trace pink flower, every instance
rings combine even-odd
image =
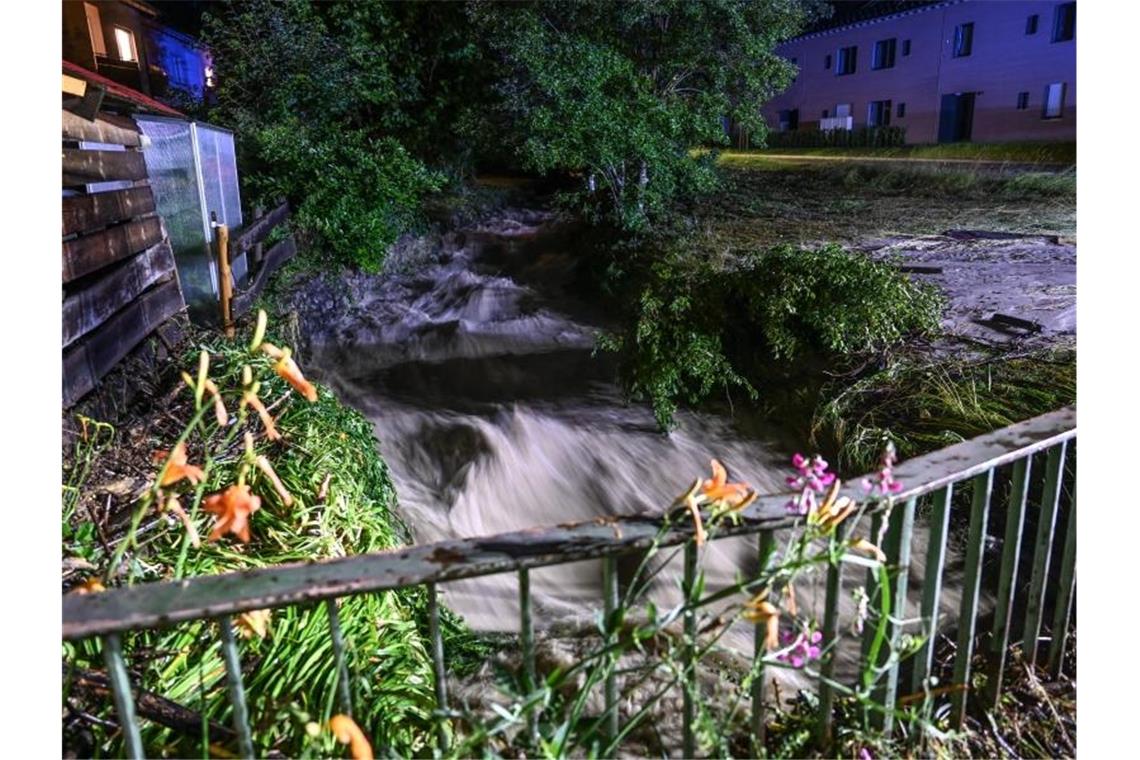
[[[877,490],[879,496],[883,497],[899,493],[903,490],[903,484],[895,479],[893,475],[893,466],[897,459],[894,443],[888,442],[882,456],[876,482],[869,478],[863,478],[862,485],[865,491],[872,494]]]
[[[792,647],[779,655],[778,659],[797,668],[803,667],[807,662],[819,659],[822,653],[821,645],[823,637],[821,632],[809,630],[794,636],[789,632],[785,632],[782,636],[784,647]]]
[[[828,472],[828,463],[818,455],[810,459],[796,452],[792,458],[792,465],[798,474],[786,478],[787,485],[801,493],[786,503],[786,509],[793,514],[805,515],[813,511],[816,505],[815,495],[824,493],[836,479],[835,473]]]

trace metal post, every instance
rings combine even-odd
[[[120,726],[124,736],[128,758],[144,758],[144,754],[135,712],[133,696],[118,634],[108,634],[102,638],[104,656]]]
[[[963,689],[954,693],[952,700],[951,723],[959,729],[964,725],[970,686],[971,660],[973,652],[981,577],[983,548],[985,541],[994,474],[992,469],[975,478],[965,566],[965,574],[959,619],[959,628],[953,682]]]
[[[1066,539],[1061,562],[1061,576],[1051,634],[1052,639],[1047,664],[1053,678],[1059,678],[1067,643],[1069,622],[1071,618],[1071,611],[1075,588],[1076,543],[1077,520],[1076,515],[1076,500],[1075,495],[1070,508],[1066,531]]]
[[[227,615],[217,618],[221,633],[223,657],[227,676],[227,686],[233,713],[233,725],[238,736],[240,753],[243,758],[254,758],[254,752],[242,679],[240,660],[231,620]]]
[[[1035,553],[1023,635],[1022,652],[1025,663],[1031,666],[1036,662],[1037,642],[1040,629],[1049,566],[1055,529],[1056,515],[1063,476],[1063,470],[1067,440],[1050,449],[1046,465],[1046,478],[1035,544]]]
[[[533,694],[537,687],[533,621],[532,617],[529,569],[524,567],[519,570],[520,635],[522,648],[524,687],[528,694]],[[539,707],[533,704],[527,716],[528,736],[533,746],[537,746],[539,734],[538,729]]]
[[[337,687],[341,712],[350,717],[352,716],[352,707],[349,674],[346,661],[345,648],[337,604],[337,598],[328,598],[326,602],[337,673]]]
[[[752,712],[752,729],[754,745],[754,754],[760,755],[759,751],[764,747],[766,738],[766,710],[764,702],[766,697],[765,670],[764,664],[766,631],[763,626],[757,625],[754,630],[754,652],[753,663],[754,677],[751,690]],[[774,557],[775,541],[773,531],[764,531],[760,533],[758,545],[759,570],[758,575],[762,578],[769,570]]]
[[[892,651],[897,651],[901,638],[903,626],[900,621],[906,618],[910,559],[913,528],[917,498],[910,498],[903,505],[901,513],[896,509],[892,510],[886,543],[889,560],[894,561],[897,567],[892,612],[895,619],[890,625],[890,645]],[[888,710],[883,717],[883,730],[886,737],[893,733],[894,718],[893,711],[897,698],[899,663],[897,658],[888,670],[881,701]]]
[[[685,646],[683,658],[683,756],[687,758],[695,757],[695,738],[694,733],[695,711],[694,695],[697,683],[695,670],[696,664],[696,621],[695,612],[692,608],[696,584],[697,550],[696,539],[690,539],[684,546],[684,572],[683,589],[686,607],[684,614],[684,626]]]
[[[435,687],[439,725],[438,745],[441,752],[446,754],[449,748],[449,738],[447,728],[447,717],[448,709],[446,676],[442,637],[440,627],[437,587],[435,583],[428,583],[427,588],[429,607],[429,633],[431,640],[431,650],[435,680]]]
[[[821,629],[823,646],[832,648],[824,656],[820,666],[819,707],[817,738],[823,747],[829,748],[832,740],[832,710],[834,699],[834,692],[830,682],[834,670],[838,624],[839,597],[842,590],[843,567],[840,560],[829,565],[827,574],[824,618]],[[847,521],[835,529],[835,540],[841,544],[845,543],[853,526],[853,521]]]
[[[994,624],[990,654],[987,700],[991,706],[996,706],[1000,698],[1006,653],[1008,649],[1012,612],[1023,531],[1025,509],[1032,463],[1032,454],[1014,462],[1009,506],[1007,513]]]
[[[946,548],[950,507],[953,489],[953,484],[946,486],[935,493],[934,508],[931,518],[927,561],[924,575],[921,613],[927,637],[914,661],[914,670],[912,680],[912,692],[920,692],[925,690],[933,663],[939,616],[939,607]]]
[[[607,647],[615,641],[614,616],[618,603],[618,589],[616,559],[612,554],[603,558],[603,588],[604,616]],[[619,732],[619,718],[616,679],[617,656],[611,653],[607,658],[607,668],[604,687],[605,726],[610,741],[616,740]]]

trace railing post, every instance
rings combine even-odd
[[[231,705],[233,709],[233,724],[238,737],[240,751],[242,758],[254,758],[254,752],[242,679],[240,660],[231,620],[227,615],[217,618],[221,634],[222,650],[227,678],[227,684]]]
[[[603,592],[604,614],[607,647],[615,643],[614,615],[618,605],[618,586],[616,558],[611,554],[602,559],[603,575]],[[604,685],[605,726],[608,738],[612,741],[617,739],[619,732],[619,718],[616,679],[617,656],[611,652],[606,659],[607,670]]]
[[[1071,610],[1075,587],[1076,542],[1077,523],[1076,512],[1076,499],[1074,495],[1070,508],[1066,529],[1066,537],[1061,564],[1061,575],[1051,633],[1051,643],[1046,667],[1055,680],[1060,675],[1067,643],[1069,622],[1071,617]]]
[[[962,688],[952,696],[951,724],[960,729],[964,724],[970,688],[971,660],[973,656],[983,555],[993,483],[994,472],[992,468],[985,473],[975,477],[961,604],[953,684]]]
[[[135,712],[134,701],[122,651],[119,634],[108,634],[102,638],[104,656],[120,726],[124,736],[128,758],[145,758]]]
[[[826,751],[832,743],[832,733],[834,692],[830,682],[834,671],[838,627],[839,597],[842,590],[843,561],[837,561],[829,565],[827,574],[824,617],[821,630],[823,646],[831,648],[822,660],[820,668],[819,705],[817,740]],[[835,528],[835,539],[841,544],[845,543],[853,527],[853,521],[848,521]]]
[[[1009,507],[1006,514],[1006,524],[993,631],[991,643],[987,701],[992,706],[996,706],[1000,699],[1006,654],[1008,649],[1012,611],[1015,594],[1029,482],[1032,464],[1032,455],[1027,455],[1013,464],[1012,480]]]
[[[448,709],[446,675],[444,660],[443,644],[439,618],[438,591],[435,583],[428,583],[427,588],[429,607],[429,633],[431,640],[431,650],[435,680],[435,690],[437,702],[438,719],[438,745],[441,752],[445,754],[449,751],[449,740],[447,722]]]
[[[766,654],[766,628],[757,624],[754,629],[754,652],[753,663],[754,679],[751,686],[753,751],[759,757],[766,741],[766,708],[764,703],[766,696],[765,671],[764,658]],[[758,543],[759,577],[763,577],[770,569],[775,552],[774,532],[766,530],[760,533]]]
[[[1056,515],[1063,477],[1063,471],[1067,440],[1049,450],[1046,466],[1046,477],[1035,544],[1034,560],[1027,606],[1022,646],[1023,659],[1027,666],[1033,666],[1036,660],[1037,642],[1039,634],[1055,527]]]
[[[524,687],[529,695],[537,689],[537,680],[535,659],[534,633],[531,604],[529,569],[525,567],[519,569],[520,634],[522,649]],[[537,746],[539,734],[538,729],[538,706],[532,706],[527,716],[528,736],[533,747]]]
[[[931,518],[927,560],[924,573],[921,614],[927,637],[914,660],[914,670],[912,680],[912,691],[916,693],[925,691],[933,662],[938,625],[942,580],[947,540],[950,506],[953,489],[952,483],[937,491],[934,497],[934,508]]]
[[[886,552],[889,561],[894,562],[897,568],[894,587],[894,598],[891,608],[894,619],[890,625],[890,649],[892,653],[897,652],[903,628],[901,621],[906,618],[908,582],[914,518],[917,499],[912,497],[903,504],[901,510],[895,505],[890,513],[886,543]],[[893,733],[894,721],[893,712],[897,698],[899,667],[899,661],[895,658],[887,672],[886,683],[880,691],[882,703],[887,710],[882,719],[882,727],[885,735],[889,737]]]
[[[349,672],[347,667],[344,641],[339,619],[339,614],[336,598],[330,598],[325,601],[329,620],[331,640],[333,645],[337,675],[337,688],[341,712],[350,717],[352,716],[352,707]]]
[[[684,567],[683,590],[686,607],[684,614],[684,627],[685,645],[683,659],[683,757],[694,758],[696,752],[694,730],[695,714],[694,693],[698,681],[696,677],[696,611],[692,608],[696,583],[697,547],[695,539],[690,539],[684,546]]]

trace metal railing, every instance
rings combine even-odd
[[[1060,567],[1051,567],[1067,451],[1076,437],[1076,408],[1069,407],[900,463],[894,473],[907,487],[889,502],[869,511],[874,536],[885,526],[884,549],[894,576],[889,636],[892,648],[898,646],[906,614],[908,577],[916,507],[921,496],[933,496],[920,611],[926,632],[937,632],[954,486],[973,480],[952,688],[951,723],[962,726],[969,699],[998,703],[1011,636],[1019,635],[1023,660],[1031,666],[1037,663],[1049,578],[1056,583],[1046,667],[1056,678],[1065,654],[1075,588],[1075,496],[1068,505]],[[638,515],[407,547],[386,552],[121,588],[95,594],[63,597],[63,638],[70,641],[99,636],[128,755],[141,758],[143,751],[120,635],[128,631],[159,628],[202,619],[218,620],[234,727],[242,756],[253,757],[253,744],[232,617],[242,612],[324,601],[338,678],[340,710],[352,714],[345,646],[335,599],[423,585],[428,589],[429,630],[439,716],[449,714],[437,588],[442,582],[515,571],[519,578],[521,647],[525,678],[535,684],[535,654],[529,572],[537,568],[596,558],[603,559],[603,606],[608,616],[618,602],[616,557],[652,547],[685,545],[684,589],[692,589],[696,572],[696,547],[692,523],[663,526],[663,519]],[[969,687],[978,633],[984,547],[997,468],[1008,466],[1012,471],[996,589],[996,605],[987,655],[987,693],[974,695]],[[778,530],[795,525],[798,519],[787,515],[787,494],[759,497],[734,524],[725,524],[713,539],[756,534],[762,571]],[[843,572],[837,562],[828,568],[822,634],[828,642],[836,636]],[[935,635],[928,635],[913,662],[910,691],[929,691],[935,656]],[[830,680],[835,658],[825,656],[820,666],[819,723],[822,736],[830,736],[834,690]],[[765,727],[763,660],[753,663],[760,676],[752,680],[752,730],[761,736]],[[695,755],[693,688],[684,689],[683,753],[688,757]],[[891,661],[877,695],[889,709],[899,700],[899,661]],[[611,674],[603,687],[610,735],[617,735],[617,686]],[[1030,504],[1034,454],[1044,455],[1041,497]],[[689,647],[696,641],[696,617],[687,611],[683,620]],[[1032,562],[1027,590],[1019,591],[1018,570],[1026,558]],[[1024,541],[1026,518],[1036,508],[1036,530],[1032,543]],[[893,711],[884,712],[883,730],[892,731]],[[440,750],[447,751],[448,734],[440,725]],[[1011,629],[1015,618],[1024,622],[1020,634]],[[855,487],[848,495],[857,500],[864,497]],[[763,658],[764,648],[757,645],[754,657]]]

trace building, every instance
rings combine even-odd
[[[907,143],[1035,141],[1071,141],[1076,139],[1076,3],[1041,0],[949,0],[924,4],[873,18],[818,28],[781,44],[776,51],[800,68],[792,86],[764,106],[764,117],[772,131],[835,129],[889,126],[905,127]]]
[[[210,53],[201,43],[161,23],[158,10],[151,4],[137,0],[63,0],[63,59],[151,97],[166,98],[174,94],[173,89],[186,91],[198,99],[213,85]]]

